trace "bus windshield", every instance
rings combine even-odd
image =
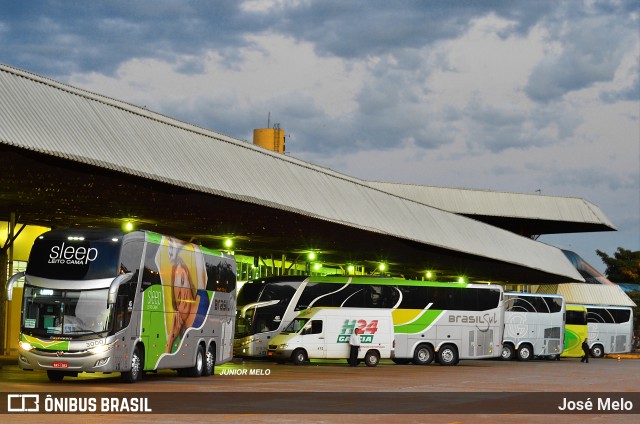
[[[109,331],[112,325],[110,320],[112,307],[107,305],[107,297],[108,289],[88,290],[64,290],[25,286],[22,329],[24,333],[34,336],[64,335],[75,338]]]
[[[235,338],[250,336],[255,334],[277,330],[281,322],[285,312],[287,305],[277,301],[260,302],[255,305],[238,309],[236,317]]]
[[[295,318],[281,333],[283,334],[296,333],[300,331],[305,325],[309,320],[308,318]]]

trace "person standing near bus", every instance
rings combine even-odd
[[[359,334],[361,329],[356,328],[350,336],[349,341],[350,348],[349,365],[352,367],[358,367],[358,355],[360,348],[361,343]]]
[[[588,339],[585,339],[582,344],[583,356],[581,359],[581,363],[582,362],[588,363],[590,361],[588,360],[589,354],[589,350]]]

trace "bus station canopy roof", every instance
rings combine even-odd
[[[594,305],[628,306],[632,307],[636,306],[635,302],[617,285],[590,284],[578,283],[568,283],[570,284],[550,285],[539,286],[536,290],[537,293],[546,294],[562,294],[567,303],[575,304]]]
[[[366,182],[211,131],[130,104],[82,90],[4,65],[0,65],[0,218],[16,212],[18,222],[51,227],[73,227],[120,226],[124,220],[133,220],[137,227],[198,241],[209,247],[220,247],[222,238],[233,237],[235,252],[251,256],[286,255],[290,261],[314,249],[322,262],[337,264],[363,264],[372,269],[375,262],[386,261],[393,271],[414,275],[431,269],[441,276],[466,275],[473,279],[521,283],[555,283],[584,280],[559,249],[461,214],[454,213],[375,187]]]

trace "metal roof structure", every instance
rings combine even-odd
[[[527,236],[560,233],[607,231],[616,230],[615,226],[597,206],[581,198],[553,196],[536,194],[499,192],[483,190],[451,188],[382,182],[368,182],[372,187],[454,213],[469,217]]]
[[[617,285],[588,284],[578,283],[570,283],[566,284],[538,286],[535,293],[550,294],[559,294],[563,295],[567,303],[578,304],[593,305],[627,306],[636,307],[635,302]]]
[[[135,218],[141,227],[186,238],[203,240],[203,245],[223,235],[239,239],[237,250],[249,255],[264,252],[290,254],[314,247],[329,261],[338,263],[383,259],[400,264],[405,272],[417,272],[431,268],[502,281],[549,283],[584,280],[560,250],[517,234],[374,188],[363,181],[305,162],[259,148],[245,142],[158,114],[139,107],[82,90],[8,66],[0,66],[0,217],[16,212],[20,222],[54,227],[118,225],[124,219]]]

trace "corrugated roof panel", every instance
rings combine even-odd
[[[558,285],[554,284],[548,285],[538,286],[534,292],[548,294],[560,294],[564,296],[567,303],[577,304],[594,305],[629,306],[633,307],[637,306],[619,286],[615,285],[585,284],[575,283],[569,283]]]
[[[598,207],[581,198],[564,197],[535,194],[498,192],[482,190],[462,189],[393,183],[381,182],[368,182],[371,186],[391,193],[451,212],[469,215],[478,215],[564,221],[600,224],[608,227],[613,230],[615,226]]]
[[[0,70],[0,93],[10,113],[0,115],[0,135],[2,142],[146,178],[169,183],[203,192],[300,213],[312,217],[456,251],[515,264],[581,281],[581,277],[559,249],[514,234],[488,225],[373,188],[359,180],[288,157],[265,150],[220,134],[183,123],[146,110],[66,86],[1,65]]]

